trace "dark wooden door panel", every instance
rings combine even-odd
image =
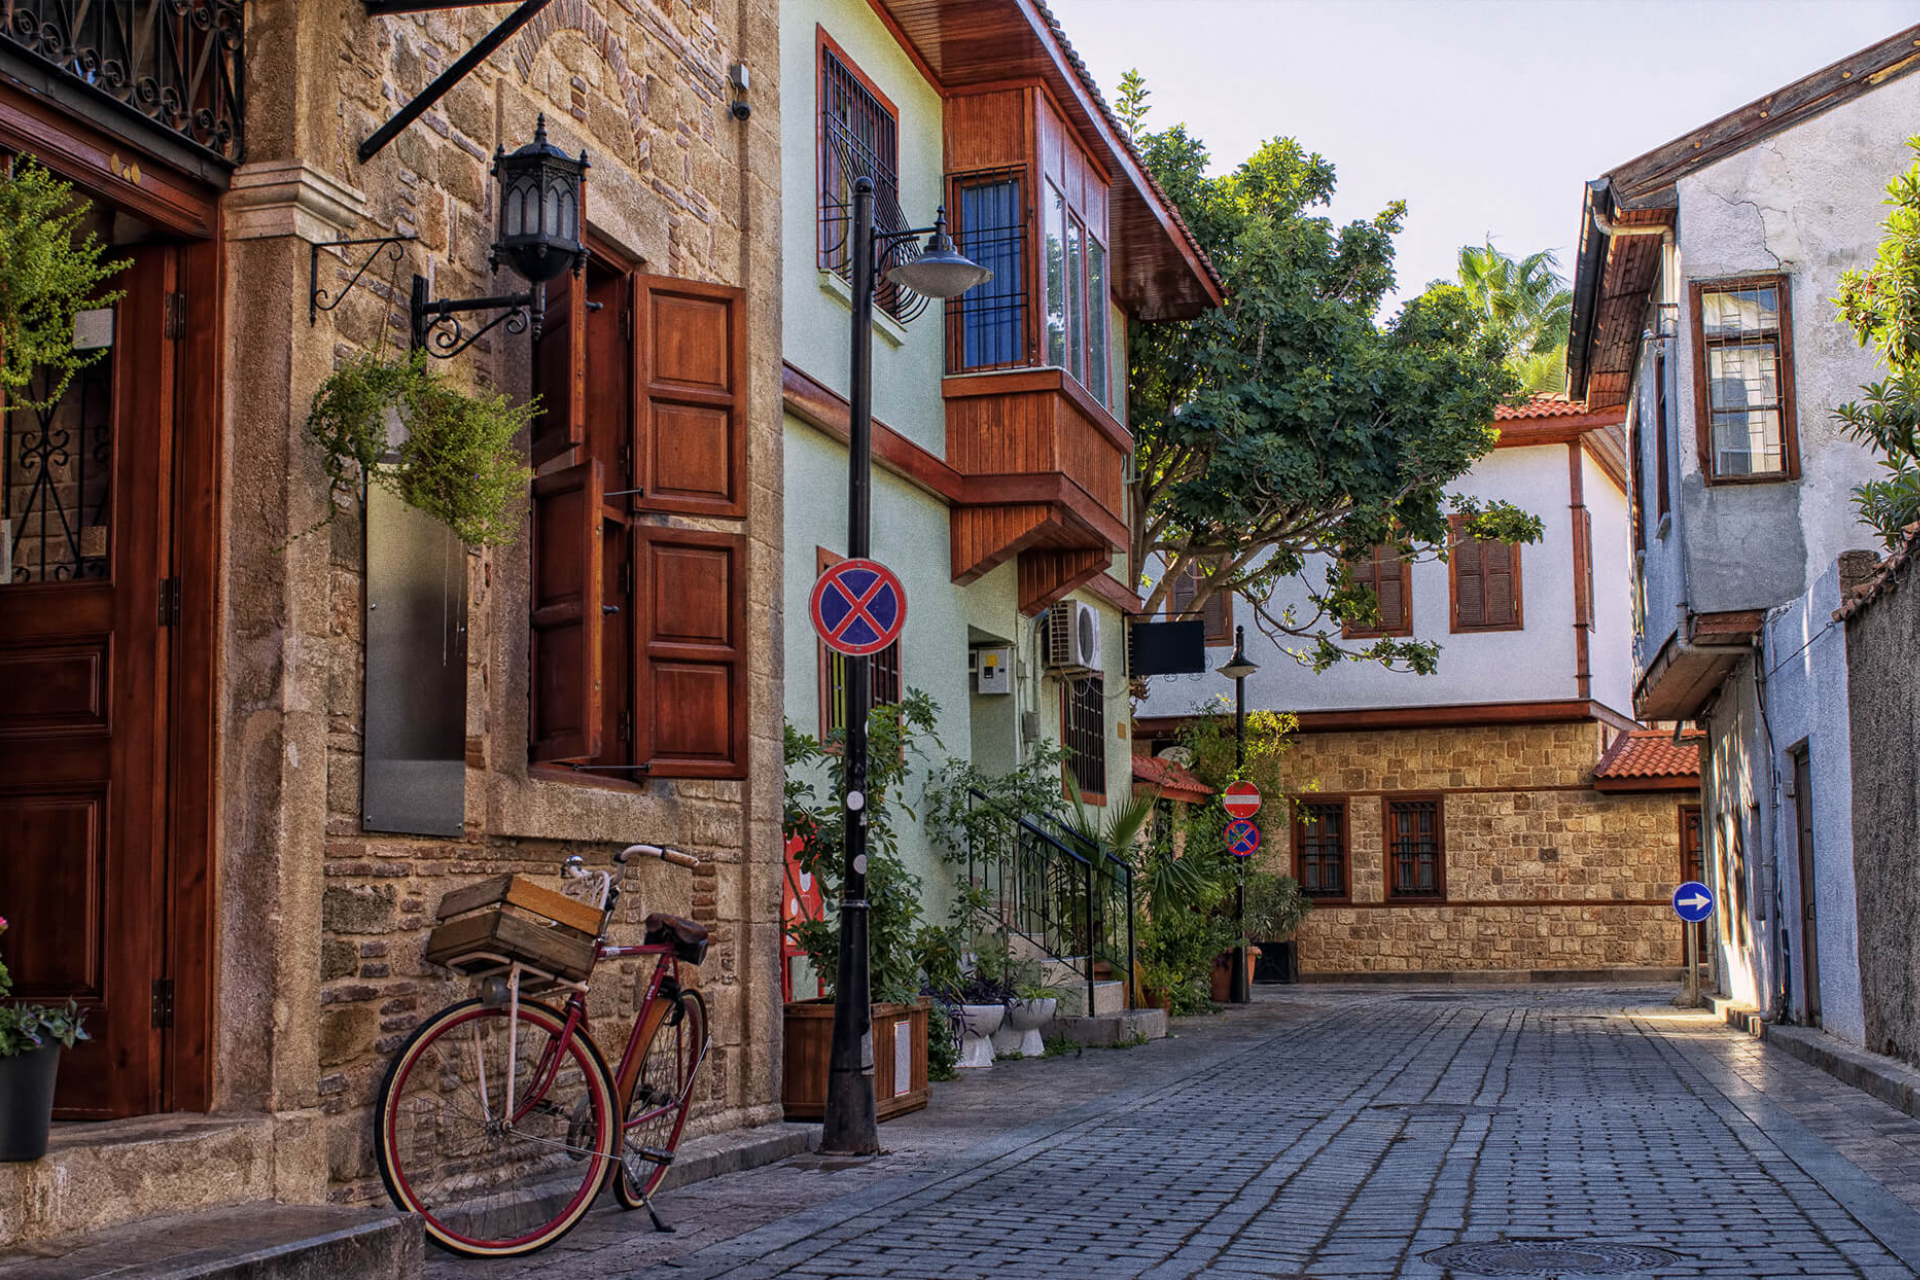
[[[62,794],[52,791],[36,794],[0,793],[0,829],[11,849],[57,852],[57,857],[9,857],[0,862],[0,900],[19,935],[9,964],[17,995],[28,999],[61,1001],[77,997],[95,1016],[104,998],[106,958],[104,906],[106,791],[98,788]]]

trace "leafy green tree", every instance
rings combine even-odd
[[[1527,394],[1557,394],[1566,390],[1565,362],[1573,295],[1557,271],[1558,261],[1552,250],[1545,250],[1517,259],[1496,249],[1490,239],[1483,245],[1461,247],[1458,257],[1458,283],[1492,326],[1505,336],[1510,347],[1509,362]]]
[[[1883,225],[1886,233],[1871,269],[1844,272],[1837,300],[1840,315],[1863,347],[1876,347],[1890,377],[1861,387],[1865,398],[1839,406],[1835,413],[1850,436],[1878,448],[1885,476],[1854,487],[1854,502],[1863,520],[1875,529],[1890,550],[1901,544],[1908,526],[1920,519],[1920,161],[1890,180],[1886,202],[1892,209]],[[1920,137],[1914,137],[1908,146],[1920,153]]]
[[[1130,414],[1136,442],[1136,477],[1131,486],[1131,562],[1143,571],[1160,562],[1170,571],[1148,589],[1147,612],[1157,611],[1175,577],[1199,570],[1195,609],[1216,592],[1233,591],[1251,604],[1255,626],[1319,669],[1353,658],[1432,670],[1437,644],[1388,638],[1351,648],[1340,641],[1341,625],[1378,617],[1372,590],[1355,584],[1341,557],[1345,551],[1392,543],[1409,559],[1443,553],[1450,512],[1466,513],[1476,535],[1532,542],[1539,522],[1507,503],[1481,503],[1446,494],[1446,486],[1494,446],[1493,409],[1521,391],[1507,364],[1508,339],[1457,285],[1434,284],[1384,324],[1375,319],[1394,283],[1393,240],[1405,217],[1405,203],[1395,201],[1373,218],[1338,227],[1320,213],[1335,189],[1335,166],[1290,138],[1274,138],[1229,173],[1211,176],[1208,149],[1181,125],[1147,132],[1144,83],[1128,82],[1136,146],[1226,281],[1227,304],[1190,321],[1136,325],[1130,331]],[[1276,603],[1277,588],[1297,580],[1304,589],[1304,608]]]

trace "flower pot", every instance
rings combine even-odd
[[[962,1068],[984,1068],[993,1066],[994,1055],[993,1033],[999,1029],[1006,1013],[1006,1007],[1000,1004],[982,1005],[963,1005],[959,1006],[962,1037],[961,1054],[958,1066]]]
[[[1231,990],[1232,966],[1234,950],[1220,952],[1215,958],[1210,975],[1210,996],[1215,1003],[1225,1003],[1230,1000]],[[1248,989],[1250,993],[1255,964],[1261,953],[1257,946],[1248,946],[1246,960]]]
[[[1016,1052],[1026,1057],[1039,1057],[1044,1055],[1044,1042],[1041,1030],[1052,1021],[1059,1001],[1052,997],[1014,1001],[1009,1007],[1003,1028],[993,1036],[996,1052]]]
[[[61,1045],[52,1043],[24,1054],[0,1058],[0,1162],[19,1162],[35,1160],[45,1155],[49,1137],[55,1085]]]

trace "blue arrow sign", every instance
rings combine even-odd
[[[1715,900],[1712,892],[1706,885],[1693,881],[1689,881],[1677,887],[1672,896],[1672,909],[1683,920],[1689,923],[1698,923],[1707,919],[1714,912]]]
[[[1260,830],[1251,822],[1241,818],[1227,825],[1225,832],[1225,838],[1229,851],[1238,857],[1248,857],[1257,850],[1260,840]]]

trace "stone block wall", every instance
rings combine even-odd
[[[552,883],[570,853],[603,867],[613,850],[636,839],[685,847],[707,863],[696,873],[642,859],[630,876],[614,938],[637,942],[644,914],[666,909],[709,924],[713,942],[697,980],[711,1007],[714,1038],[689,1135],[778,1119],[781,656],[776,582],[781,570],[778,34],[774,0],[556,0],[378,155],[361,165],[354,148],[506,15],[484,8],[368,18],[358,5],[259,0],[249,8],[249,166],[267,178],[229,228],[225,623],[220,1012],[215,1069],[219,1104],[324,1126],[329,1199],[358,1202],[382,1196],[371,1155],[371,1103],[392,1053],[422,1016],[467,993],[422,956],[439,897],[478,878],[514,871]],[[590,153],[586,210],[593,236],[644,272],[743,287],[748,338],[746,520],[668,517],[668,523],[747,534],[749,777],[743,781],[657,780],[603,784],[528,771],[528,552],[526,542],[468,554],[467,805],[459,838],[393,836],[360,827],[365,543],[357,510],[302,538],[326,512],[326,484],[303,428],[312,391],[340,361],[365,350],[405,351],[409,278],[424,274],[437,298],[512,292],[520,278],[486,268],[499,197],[488,171],[495,150],[527,143],[540,113],[556,146]],[[391,234],[414,236],[311,325],[306,301],[309,244]],[[435,372],[523,397],[531,382],[529,338],[497,330]],[[596,973],[590,1001],[596,1035],[616,1062],[631,1024],[639,965]],[[319,285],[336,298],[368,248],[321,251]],[[752,119],[729,115],[728,66],[752,67]]]
[[[1695,793],[1603,794],[1591,788],[1589,773],[1603,751],[1602,725],[1591,722],[1301,734],[1282,764],[1285,782],[1296,799],[1341,799],[1347,804],[1349,901],[1317,901],[1298,937],[1302,973],[1334,974],[1666,968],[1682,964],[1682,932],[1667,903],[1680,875],[1678,807]],[[1387,903],[1386,803],[1397,795],[1439,796],[1444,836],[1445,901],[1410,904]],[[1262,810],[1264,868],[1294,875],[1291,809],[1271,804]]]

